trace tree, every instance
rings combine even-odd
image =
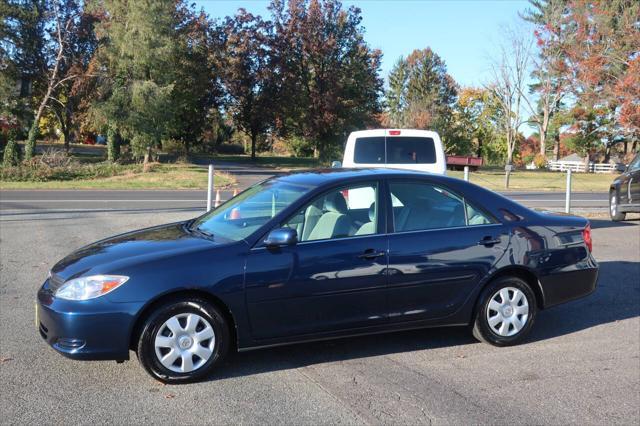
[[[554,71],[559,72],[567,83],[573,101],[568,116],[573,140],[582,139],[581,146],[588,146],[592,149],[605,143],[607,155],[612,145],[620,140],[637,139],[640,132],[637,110],[640,103],[640,91],[638,87],[638,47],[640,43],[640,28],[637,23],[640,12],[640,3],[633,0],[578,0],[574,1],[558,0],[534,0],[529,15],[536,21],[541,40],[550,41],[549,45],[560,50],[560,59],[554,63]],[[584,150],[585,161],[588,161],[588,150]]]
[[[186,4],[178,3],[176,7],[176,15],[178,20],[177,33],[177,48],[174,53],[173,64],[175,75],[175,84],[171,96],[171,101],[173,113],[169,120],[168,127],[168,137],[181,142],[187,155],[191,148],[195,144],[200,143],[205,129],[215,119],[209,112],[216,113],[222,98],[222,91],[218,77],[220,73],[220,50],[224,48],[220,41],[219,29],[212,26],[208,18],[204,12],[196,12]]]
[[[560,21],[565,10],[566,0],[546,2],[543,0],[530,0],[534,9],[528,9],[523,16],[525,20],[534,24],[536,28],[534,32],[539,53],[533,62],[533,70],[531,76],[535,81],[530,87],[530,91],[538,95],[538,99],[534,106],[526,95],[524,98],[531,116],[529,121],[538,127],[540,154],[546,158],[547,140],[553,116],[560,110],[562,99],[567,95],[567,82],[566,77],[562,71],[563,53],[561,46],[561,37],[559,31],[547,31],[549,23],[556,23]],[[559,137],[554,142],[559,144]],[[555,152],[558,146],[554,145]]]
[[[118,135],[130,140],[135,157],[144,156],[144,164],[152,159],[155,150],[169,131],[169,120],[173,115],[173,91],[176,84],[176,76],[174,60],[178,46],[176,2],[169,0],[146,0],[132,1],[122,0],[104,0],[103,7],[106,18],[95,29],[101,45],[97,52],[101,73],[99,95],[92,108],[93,118],[107,131],[109,159],[113,161],[116,150],[114,145]]]
[[[463,141],[468,141],[476,156],[482,157],[487,164],[496,164],[504,161],[506,157],[503,140],[499,126],[502,121],[502,111],[497,101],[489,90],[482,88],[466,87],[459,90],[458,99],[454,111],[456,136]],[[460,141],[458,145],[463,145]]]
[[[390,73],[389,78],[390,84],[387,93],[389,112],[393,127],[406,127],[426,129],[435,129],[439,131],[448,150],[456,150],[455,146],[451,143],[453,138],[453,123],[451,119],[457,96],[457,85],[453,79],[447,72],[446,66],[443,60],[429,48],[421,50],[414,50],[406,59],[400,58]]]
[[[275,128],[282,135],[292,134],[311,141],[315,156],[327,158],[333,154],[350,131],[363,128],[376,122],[376,115],[382,111],[379,98],[382,90],[382,81],[378,75],[382,53],[372,49],[364,41],[361,10],[353,6],[345,10],[340,2],[335,0],[312,0],[308,2],[301,0],[290,0],[285,8],[285,1],[273,0],[270,7],[272,13],[274,29],[271,50],[274,59],[273,68],[277,83]]]
[[[65,77],[61,77],[61,71],[68,59],[69,51],[69,40],[75,29],[78,17],[77,13],[78,9],[73,0],[61,1],[54,0],[51,7],[52,18],[53,22],[52,37],[55,53],[53,57],[47,79],[46,89],[41,99],[30,128],[27,141],[25,148],[25,159],[29,160],[35,155],[35,147],[38,131],[40,119],[52,96],[59,86],[65,82],[75,78],[75,75],[69,75]]]
[[[67,39],[67,52],[66,60],[62,63],[59,71],[61,78],[61,83],[52,93],[49,108],[55,117],[63,135],[65,150],[68,151],[70,142],[74,139],[74,132],[78,130],[78,120],[85,115],[88,104],[87,100],[91,98],[95,89],[94,67],[95,68],[94,54],[97,47],[97,40],[94,33],[94,26],[101,16],[86,11],[81,8],[79,3],[68,1],[65,6],[70,9],[67,13],[78,17]]]
[[[257,138],[268,129],[272,121],[273,111],[273,77],[268,48],[270,33],[270,24],[240,8],[234,18],[228,17],[224,24],[224,43],[225,49],[224,64],[222,68],[222,78],[228,100],[228,107],[233,117],[234,123],[251,138],[251,158],[255,159]]]
[[[33,99],[41,97],[44,91],[43,85],[46,79],[47,68],[47,59],[49,55],[49,47],[46,42],[46,30],[49,14],[45,0],[8,0],[0,3],[0,77],[3,90],[0,94],[0,102],[2,102],[2,113],[15,123],[14,131],[19,132],[30,123],[33,117]]]
[[[500,56],[493,59],[492,68],[492,81],[485,86],[493,95],[501,109],[501,120],[499,124],[504,136],[507,150],[506,161],[505,188],[509,187],[510,167],[513,163],[513,154],[517,144],[519,129],[526,120],[523,118],[521,108],[525,95],[524,90],[530,63],[532,41],[522,34],[512,29],[507,29],[505,33],[505,41],[500,47]]]

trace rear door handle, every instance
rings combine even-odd
[[[371,260],[380,257],[384,256],[387,254],[384,252],[377,252],[373,249],[368,249],[362,254],[357,256],[359,257],[357,258]]]
[[[485,245],[485,246],[497,244],[501,242],[501,239],[497,238],[493,238],[488,236],[486,237],[485,237],[478,242],[478,245]]]

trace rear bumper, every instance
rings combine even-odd
[[[553,273],[540,278],[540,283],[544,301],[544,308],[546,308],[587,296],[595,291],[598,277],[598,265],[594,258],[590,256],[586,260],[570,267],[565,270]]]
[[[136,304],[122,303],[112,303],[101,300],[82,301],[78,302],[55,299],[47,289],[46,284],[38,293],[38,299],[36,305],[36,326],[40,335],[51,347],[64,356],[72,359],[85,360],[122,360],[129,359],[129,339],[136,313],[140,307]]]

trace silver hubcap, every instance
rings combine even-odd
[[[519,289],[512,287],[507,287],[501,289],[492,296],[489,302],[487,313],[487,320],[489,325],[493,332],[500,336],[506,337],[515,335],[526,325],[529,314],[529,308],[528,301],[524,293]]]
[[[186,313],[173,316],[163,323],[155,337],[155,352],[158,359],[169,370],[180,373],[187,373],[196,370],[204,365],[212,356],[215,344],[215,333],[209,322],[199,315],[192,313]]]
[[[612,215],[616,216],[617,205],[617,201],[615,195],[611,195],[610,202],[610,208]]]

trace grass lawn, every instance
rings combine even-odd
[[[30,181],[26,182],[0,181],[0,189],[121,189],[125,190],[130,189],[206,189],[208,177],[208,172],[206,168],[185,164],[162,164],[154,167],[152,171],[144,172],[127,171],[116,176],[101,178],[74,180],[65,180],[36,182]],[[231,185],[236,182],[233,177],[225,173],[216,172],[215,181],[216,188],[223,188]]]
[[[510,177],[510,181],[509,190],[536,191],[564,191],[566,188],[566,173],[543,171],[514,171]],[[609,186],[617,175],[613,174],[577,173],[572,173],[572,191],[583,191],[604,192],[608,191]],[[481,170],[474,172],[470,172],[470,182],[489,189],[504,191],[504,171],[500,170]],[[448,171],[448,175],[454,177],[462,179],[464,173],[461,171]]]

